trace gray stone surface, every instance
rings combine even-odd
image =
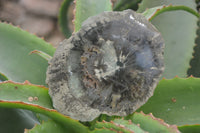
[[[142,16],[130,10],[127,10],[122,12],[106,12],[88,19],[84,22],[80,31],[67,40],[63,41],[57,49],[54,56],[50,62],[47,72],[47,83],[50,89],[49,92],[52,98],[54,107],[60,112],[73,118],[82,121],[91,121],[101,114],[115,115],[124,116],[132,113],[147,101],[153,94],[155,88],[164,69],[163,54],[164,42],[159,32]]]

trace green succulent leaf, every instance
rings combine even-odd
[[[200,83],[200,79],[191,77],[186,79],[182,78],[176,78],[168,80],[166,79],[162,79],[159,83],[156,88],[153,96],[149,99],[147,103],[142,106],[138,111],[142,111],[145,113],[152,113],[155,117],[163,119],[166,122],[170,124],[175,124],[181,126],[181,125],[192,124],[200,123],[200,117],[199,113],[200,107],[199,103],[200,99]]]
[[[138,125],[134,124],[130,121],[121,119],[116,119],[110,122],[102,121],[104,122],[98,122],[95,124],[95,128],[100,129],[102,128],[109,129],[112,131],[127,133],[133,132],[140,133],[145,133],[145,131],[141,129]]]
[[[114,120],[117,119],[122,118],[119,116],[109,116],[105,114],[101,114],[101,115],[92,121],[90,122],[80,122],[91,129],[89,130],[94,130],[95,128],[95,124],[98,122],[106,121],[109,122]]]
[[[44,59],[48,61],[53,57],[51,56],[46,53],[42,51],[36,50],[33,51],[32,50],[30,54],[36,54],[43,58]]]
[[[52,106],[51,99],[48,94],[48,88],[41,86],[31,84],[27,81],[24,83],[15,83],[11,81],[6,81],[1,83],[0,84],[0,100],[9,101],[16,101],[21,102],[38,105],[48,108],[53,108]],[[19,109],[0,108],[0,121],[1,125],[0,127],[0,131],[3,131],[7,133],[13,132],[17,133],[19,132],[21,133],[24,129],[25,128],[31,128],[35,123],[39,123],[38,120],[45,120],[50,119],[45,116],[40,114],[35,114],[30,111]],[[11,124],[9,123],[14,123],[13,121],[17,122],[15,124]],[[8,128],[8,127],[12,127],[13,128]],[[9,122],[5,122],[5,120],[7,121]]]
[[[196,33],[193,31],[196,31],[197,27],[196,23],[198,19],[194,16],[188,13],[188,12],[179,11],[175,11],[173,12],[169,12],[161,14],[160,15],[156,17],[151,21],[154,25],[161,33],[165,41],[164,57],[165,61],[165,70],[163,76],[163,77],[168,78],[172,78],[177,75],[180,77],[186,77],[188,68],[190,67],[189,62],[192,58],[193,48],[195,44],[194,41],[196,37]],[[159,0],[143,0],[140,5],[138,11],[138,12],[142,13],[143,12],[148,8],[159,7],[159,6],[172,4],[173,5],[181,5],[186,6],[194,10],[196,10],[196,5],[195,1],[181,0],[183,1],[177,0],[165,0],[167,1]],[[165,10],[164,8],[160,11]]]
[[[40,123],[42,124],[37,124],[31,129],[25,129],[25,132],[23,133],[66,133],[67,130],[64,128],[66,127],[64,127],[52,120],[47,121]]]
[[[16,133],[20,133],[24,131],[24,128],[32,128],[35,123],[38,123],[37,119],[34,114],[30,111],[18,109],[12,109],[4,108],[0,108],[0,131],[4,133],[11,133],[15,132]],[[1,81],[5,81],[9,79],[5,76],[6,75],[0,73],[0,79]],[[1,91],[0,89],[0,94],[2,95]]]
[[[142,14],[150,21],[155,17],[162,13],[170,11],[181,10],[188,12],[194,15],[198,18],[200,17],[200,14],[191,8],[190,8],[186,6],[175,6],[171,5],[167,6],[163,5],[164,6],[153,7],[155,8],[146,9]]]
[[[195,124],[197,125],[186,125],[178,127],[178,128],[181,132],[182,133],[199,133],[200,131],[200,124]]]
[[[88,132],[88,128],[79,123],[79,122],[61,114],[52,108],[52,105],[50,97],[48,94],[48,90],[47,88],[43,86],[33,85],[26,81],[26,82],[22,84],[20,83],[14,83],[11,81],[6,81],[1,83],[0,84],[0,107],[7,108],[15,108],[24,109],[28,110],[45,115],[66,128],[66,130],[72,132],[77,133],[81,130],[82,133]]]
[[[76,0],[75,3],[76,4],[75,9],[75,22],[74,20],[75,28],[75,32],[79,30],[81,28],[82,22],[88,18],[88,17],[93,16],[105,11],[112,11],[112,4],[110,0]]]
[[[14,101],[8,101],[0,100],[0,107],[11,108],[18,108],[23,109],[30,110],[34,112],[43,114],[54,120],[56,122],[65,127],[67,131],[75,133],[80,133],[80,130],[82,133],[86,133],[88,132],[88,128],[84,126],[77,121],[70,118],[60,113],[53,109],[50,109],[42,107],[38,105],[30,104],[22,102]]]
[[[145,132],[154,133],[158,133],[156,132],[165,133],[179,133],[178,127],[174,125],[170,125],[166,123],[162,120],[158,118],[156,118],[151,114],[145,115],[143,112],[139,113],[135,112],[137,113],[135,113],[124,118],[118,118],[114,119],[109,122],[104,121],[104,120],[101,122],[97,122],[94,126],[95,129],[102,129],[102,128],[111,130],[112,131],[127,133],[133,132],[140,133],[147,133]]]
[[[126,117],[128,118],[125,119],[129,119],[132,120],[133,123],[140,125],[140,129],[141,128],[144,130],[149,132],[150,133],[179,133],[179,131],[177,127],[178,126],[172,125],[170,125],[166,123],[161,119],[157,118],[154,117],[151,113],[147,115],[146,116],[143,112],[139,113],[138,114],[137,112],[132,115]]]
[[[130,9],[137,10],[138,6],[138,4],[143,0],[117,0],[114,5],[114,11],[121,11],[126,9]]]
[[[106,128],[102,129],[96,129],[93,131],[89,133],[119,133],[117,131],[113,131],[109,129],[104,129]]]
[[[39,123],[37,120],[37,119],[31,111],[18,109],[12,109],[4,108],[0,108],[0,132],[3,133],[23,133],[23,132],[25,128],[31,128],[33,127],[35,123]]]
[[[61,5],[58,18],[59,24],[62,31],[66,38],[69,38],[71,35],[72,34],[68,26],[68,22],[67,13],[70,5],[73,0],[64,0],[62,4]]]
[[[36,55],[29,55],[30,52],[36,49],[44,52],[50,55],[51,56],[54,54],[55,48],[51,45],[47,43],[43,40],[31,34],[26,31],[24,31],[17,27],[15,27],[9,24],[4,23],[0,23],[0,61],[1,59],[0,68],[0,72],[4,73],[9,79],[18,82],[25,82],[23,81],[28,80],[34,84],[38,84],[45,85],[46,71],[48,64],[48,62],[40,57]]]
[[[50,96],[48,94],[48,88],[47,88],[43,86],[34,85],[26,81],[22,84],[23,83],[15,83],[11,81],[5,81],[1,83],[0,84],[0,100],[9,101],[14,101],[23,102],[25,103],[38,105],[46,108],[53,109],[52,104]]]

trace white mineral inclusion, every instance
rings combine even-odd
[[[114,46],[113,47],[113,42],[108,40],[102,47],[102,50],[101,50],[104,55],[103,58],[104,64],[107,65],[107,72],[105,73],[100,70],[95,69],[96,72],[102,72],[100,73],[96,73],[96,75],[100,80],[100,77],[105,78],[106,78],[106,76],[110,75],[114,75],[115,71],[119,69],[119,65],[118,67],[116,63],[117,61],[117,57]],[[113,56],[111,56],[106,53],[109,53]]]
[[[130,14],[130,19],[135,20],[135,18],[131,15]]]
[[[144,27],[146,27],[146,25],[138,21],[131,15],[130,14],[130,19],[133,20],[138,24]]]

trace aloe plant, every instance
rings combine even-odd
[[[58,112],[53,106],[52,100],[48,93],[48,87],[45,81],[48,62],[52,57],[56,49],[42,39],[37,37],[10,24],[1,22],[0,25],[0,90],[0,132],[24,132],[28,133],[45,132],[52,133],[56,132],[61,133],[67,132],[74,133],[114,133],[118,132],[129,133],[134,132],[139,133],[148,132],[152,133],[159,132],[173,133],[182,132],[200,132],[200,107],[198,101],[200,101],[200,78],[191,76],[190,75],[198,76],[199,71],[198,64],[198,54],[199,50],[195,43],[200,44],[196,38],[197,22],[200,15],[195,11],[196,2],[185,0],[181,2],[177,0],[163,2],[162,0],[135,0],[131,1],[127,0],[119,0],[115,3],[105,0],[75,0],[74,28],[75,32],[79,31],[84,20],[91,16],[93,16],[105,11],[121,11],[127,9],[133,9],[140,13],[153,23],[163,35],[166,44],[164,57],[165,61],[165,71],[163,77],[159,82],[152,97],[141,107],[134,113],[123,117],[117,116],[109,116],[102,114],[92,121],[82,122],[71,118]],[[72,34],[67,25],[67,20],[66,13],[72,0],[64,0],[60,10],[59,18],[59,22],[64,35],[68,38]],[[193,46],[195,48],[193,54]]]

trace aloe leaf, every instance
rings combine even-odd
[[[58,18],[59,24],[62,31],[66,38],[70,37],[72,33],[71,32],[68,26],[68,22],[67,13],[70,5],[73,0],[64,0],[62,4],[61,5]]]
[[[143,0],[118,0],[114,5],[114,11],[121,11],[126,9],[130,9],[137,10],[138,6],[138,4]]]
[[[30,111],[18,109],[12,109],[4,108],[0,108],[0,131],[4,133],[11,133],[15,132],[16,133],[20,133],[24,131],[24,128],[32,128],[35,123],[38,123],[37,119],[34,114]],[[5,81],[9,79],[4,75],[5,74],[0,73],[0,79],[1,81]]]
[[[150,133],[179,133],[179,131],[177,127],[178,126],[172,125],[170,125],[164,122],[162,119],[156,118],[151,114],[149,114],[147,115],[142,112],[139,113],[135,112],[137,113],[133,113],[135,114],[127,117],[127,118],[131,120],[132,120],[133,123],[140,125],[140,129],[141,128],[144,130],[149,132]]]
[[[130,121],[121,119],[116,119],[110,122],[102,121],[104,122],[98,122],[95,124],[95,128],[100,129],[102,128],[109,129],[112,131],[127,133],[133,132],[140,133],[145,133],[145,131],[141,129],[138,125],[134,124]]]
[[[82,133],[86,133],[88,132],[88,128],[84,126],[77,121],[70,118],[60,113],[53,109],[50,109],[42,107],[38,105],[30,104],[22,102],[14,101],[8,101],[0,100],[0,107],[13,108],[17,108],[30,110],[34,112],[43,114],[51,118],[56,122],[63,126],[65,126],[67,131],[75,133],[79,133],[81,131]]]
[[[109,116],[105,114],[101,114],[101,115],[92,121],[88,122],[80,122],[91,129],[89,130],[94,130],[95,126],[96,123],[99,122],[105,121],[109,122],[115,119],[118,119],[122,117],[118,116]]]
[[[112,2],[114,1],[111,1],[113,5],[113,10],[115,11],[119,11],[121,7],[122,8],[127,2],[128,4],[129,0],[115,0],[117,1]]]
[[[88,17],[93,16],[105,11],[112,11],[112,4],[110,0],[76,0],[75,3],[76,4],[75,9],[75,22],[74,20],[75,28],[75,32],[79,30],[81,28],[82,22],[88,18]]]
[[[176,6],[171,5],[167,6],[161,6],[152,8],[145,10],[142,14],[150,21],[157,16],[162,13],[170,11],[181,10],[186,11],[194,15],[198,18],[200,17],[200,14],[191,8],[184,6]]]
[[[59,124],[58,124],[52,120],[48,120],[50,121],[42,122],[41,124],[37,124],[31,129],[25,129],[25,132],[23,133],[66,133],[67,130],[64,128],[66,127],[64,127]]]
[[[32,50],[30,54],[36,54],[48,61],[53,57],[51,56],[46,53],[42,51],[36,50],[33,51]]]
[[[0,132],[3,133],[21,133],[23,132],[25,128],[31,128],[33,127],[35,123],[39,123],[36,118],[31,111],[24,110],[18,109],[12,109],[4,108],[0,108]]]
[[[35,114],[28,110],[16,109],[0,108],[0,126],[0,131],[8,133],[14,133],[12,132],[19,133],[17,132],[21,133],[25,128],[31,128],[33,127],[35,123],[39,123],[38,120],[41,122],[41,121],[45,120],[45,121],[49,120],[49,118],[41,114]],[[34,91],[30,91],[29,93],[29,90],[25,88],[25,91],[19,90],[17,94],[16,92],[16,91],[11,91],[13,90],[6,89],[7,92],[0,90],[0,99],[3,98],[2,96],[5,92],[4,98],[6,96],[6,99],[9,99],[8,95],[9,96],[13,98],[14,97],[10,95],[14,95],[16,98],[15,100],[17,99],[22,100],[21,99],[20,97],[17,98],[16,95],[20,94],[18,93],[25,93],[23,92],[28,91],[28,94],[32,93]],[[39,88],[39,92],[43,90],[44,92],[45,90],[46,96],[40,94],[43,98],[48,98],[45,100],[49,99],[51,101],[49,98],[47,89],[48,88],[44,89],[45,87],[40,86],[32,85],[32,87],[30,83],[30,85],[25,85],[17,83],[16,85],[18,85],[20,89],[24,89],[24,87],[26,87],[30,89],[34,89],[37,88],[35,91]],[[14,85],[16,84],[10,81],[6,81],[11,83],[9,83],[4,84],[7,86],[4,88],[11,87],[18,87]],[[0,78],[1,81],[9,80],[6,78],[2,79]],[[40,90],[40,88],[38,87],[42,87],[42,89]],[[49,104],[51,108],[52,108],[51,104]],[[3,84],[6,82],[2,83]],[[1,89],[1,84],[0,87]],[[19,95],[23,95],[21,94]],[[8,122],[5,122],[6,121]]]
[[[89,133],[119,133],[117,131],[113,131],[108,129],[96,129],[93,131]]]
[[[1,83],[0,84],[0,100],[9,101],[17,101],[32,104],[38,105],[43,107],[53,109],[52,104],[50,96],[48,94],[48,88],[47,88],[43,86],[34,85],[26,81],[22,84],[23,83],[15,83],[11,81],[5,81]]]
[[[168,78],[172,78],[177,75],[180,77],[186,77],[187,75],[187,71],[189,67],[189,62],[192,57],[193,48],[195,44],[194,41],[196,37],[196,36],[195,32],[197,27],[196,23],[198,19],[194,16],[186,12],[180,11],[175,11],[173,12],[169,12],[161,14],[152,20],[152,22],[157,28],[161,33],[165,41],[164,60],[165,58],[165,73],[164,71],[163,77]],[[143,12],[148,8],[156,7],[157,6],[173,4],[174,5],[182,5],[187,6],[195,10],[196,6],[195,1],[181,0],[183,1],[177,0],[168,0],[162,1],[164,0],[143,0],[139,7],[138,12]]]
[[[150,98],[146,104],[145,104],[139,109],[136,111],[142,111],[145,113],[153,113],[154,116],[162,119],[166,122],[170,124],[175,124],[181,126],[181,125],[192,124],[200,123],[200,117],[199,113],[200,107],[199,103],[200,99],[199,95],[200,93],[200,79],[191,77],[186,79],[182,78],[176,78],[168,80],[166,79],[162,79],[157,86],[155,90],[154,95]]]
[[[178,128],[181,132],[182,133],[199,133],[200,131],[200,124],[196,124],[194,125],[186,125],[178,127]]]
[[[7,108],[15,108],[24,109],[28,110],[45,115],[63,126],[65,126],[67,131],[72,131],[70,132],[78,133],[80,129],[83,133],[88,131],[88,129],[77,121],[70,118],[61,114],[52,108],[51,100],[48,94],[48,89],[43,86],[33,85],[27,82],[23,83],[24,84],[18,83],[14,83],[10,81],[6,81],[2,83],[0,83],[0,107]]]
[[[0,61],[1,59],[0,67],[0,71],[6,75],[9,79],[18,82],[25,82],[23,81],[28,80],[34,84],[38,84],[45,85],[46,71],[47,65],[48,67],[48,62],[40,57],[36,55],[29,55],[30,52],[36,49],[44,52],[50,55],[51,56],[54,54],[55,48],[51,45],[47,43],[43,40],[31,34],[26,31],[24,31],[17,27],[15,27],[9,24],[4,23],[0,23]]]
[[[125,117],[125,119],[121,118],[118,118],[113,120],[109,122],[104,121],[104,120],[101,122],[97,122],[94,126],[95,129],[100,129],[104,128],[105,129],[109,129],[113,131],[127,133],[133,132],[140,133],[148,132],[151,133],[158,133],[156,132],[165,133],[179,133],[178,127],[174,125],[170,125],[166,123],[162,120],[158,118],[156,118],[151,114],[145,115],[143,112],[139,113],[138,114],[137,112],[133,114]]]

